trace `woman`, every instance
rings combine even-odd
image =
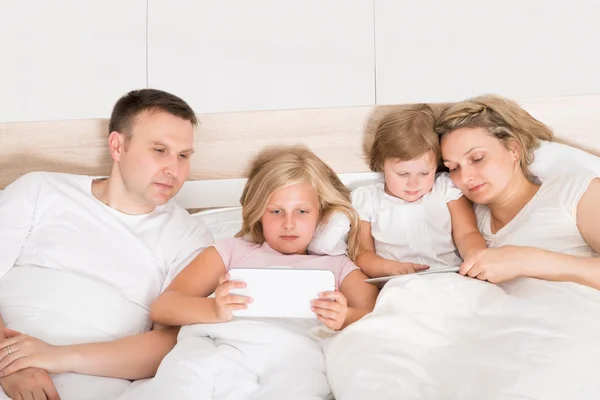
[[[529,277],[552,281],[573,282],[600,290],[600,259],[596,256],[600,249],[600,213],[595,208],[600,202],[600,181],[593,173],[584,171],[574,174],[552,177],[541,183],[529,171],[528,167],[533,160],[533,151],[539,146],[540,140],[553,140],[553,134],[549,128],[535,119],[514,102],[496,96],[484,96],[455,104],[444,111],[439,120],[437,130],[440,136],[443,160],[450,173],[453,182],[476,206],[478,225],[490,248],[481,251],[466,259],[460,270],[461,274],[495,283],[510,281],[519,277]]]
[[[475,204],[478,225],[489,247],[467,256],[461,267],[460,273],[475,280],[454,274],[436,274],[421,276],[404,276],[389,282],[382,290],[372,313],[332,339],[325,346],[329,380],[336,400],[356,400],[371,397],[381,400],[406,399],[443,399],[494,400],[533,399],[537,400],[598,399],[600,394],[597,372],[600,367],[600,290],[600,213],[593,208],[600,200],[600,181],[595,174],[584,171],[545,178],[542,183],[528,171],[540,140],[553,140],[552,131],[511,101],[493,96],[484,96],[452,105],[442,113],[436,127],[441,141],[442,157],[454,184]]]

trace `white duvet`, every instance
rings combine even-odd
[[[330,399],[331,395],[325,371],[324,355],[318,343],[308,335],[310,330],[316,326],[315,320],[275,320],[239,319],[228,323],[191,325],[181,328],[176,347],[163,360],[155,377],[147,381],[134,383],[119,400],[131,399],[158,400],[170,399],[187,400],[321,400]]]
[[[405,276],[390,281],[381,292],[374,312],[323,343],[327,364],[328,378],[336,400],[401,399],[537,400],[600,399],[600,291],[574,284],[550,282],[524,278],[499,286],[450,273],[421,276]]]

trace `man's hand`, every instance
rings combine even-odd
[[[51,345],[40,340],[10,329],[4,327],[4,334],[6,338],[0,342],[0,377],[6,376],[26,368],[33,367],[42,369],[50,373],[62,373],[68,371],[68,363],[70,359],[69,346],[57,346]]]
[[[49,375],[45,370],[36,368],[27,368],[0,379],[0,385],[8,397],[12,399],[25,400],[61,400]]]

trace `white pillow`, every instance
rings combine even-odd
[[[308,250],[309,254],[328,255],[341,255],[346,253],[346,246],[347,234],[349,230],[349,222],[345,215],[338,213],[332,215],[328,224],[321,225],[316,231],[313,239],[309,245]],[[232,208],[225,208],[208,210],[199,212],[192,214],[193,217],[201,219],[208,227],[211,231],[216,242],[217,241],[226,238],[234,237],[241,229],[242,225],[242,207],[234,207]]]
[[[222,208],[203,211],[192,214],[193,217],[201,219],[208,227],[211,231],[215,240],[217,241],[226,238],[234,237],[240,230],[242,226],[242,211],[241,207],[235,207],[231,208]]]
[[[600,176],[600,158],[584,151],[571,146],[555,142],[542,141],[541,146],[534,153],[534,160],[528,169],[542,181],[549,177],[583,169],[588,170]]]

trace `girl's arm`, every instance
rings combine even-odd
[[[220,284],[228,284],[227,288],[240,287],[241,283],[237,282],[227,282],[223,280],[226,270],[223,260],[215,248],[211,246],[202,252],[186,267],[178,274],[164,292],[156,299],[151,308],[151,319],[156,323],[171,326],[180,326],[201,323],[209,323],[222,322],[222,317],[218,314],[215,298],[208,298]]]
[[[342,329],[355,322],[373,310],[377,297],[379,293],[379,289],[375,286],[365,282],[368,277],[360,270],[354,270],[345,277],[340,286],[340,292],[346,297],[347,301],[348,310],[343,324]]]
[[[419,264],[400,262],[383,258],[376,254],[373,238],[371,234],[371,224],[365,221],[361,221],[360,234],[360,241],[363,251],[356,259],[356,265],[367,275],[372,278],[411,273],[427,269],[430,267]]]
[[[579,257],[538,249],[536,260],[528,265],[525,275],[541,279],[556,281],[567,281],[581,284],[600,290],[600,258]],[[600,212],[597,207],[600,202],[600,179],[596,178],[592,180],[588,188],[580,200],[577,207],[577,224],[580,232],[585,240],[596,253],[600,253]]]
[[[461,196],[459,199],[449,202],[448,207],[451,216],[452,226],[452,233],[453,239],[461,257],[464,260],[469,256],[487,247],[486,243],[477,226],[476,216],[471,203],[465,196]]]

